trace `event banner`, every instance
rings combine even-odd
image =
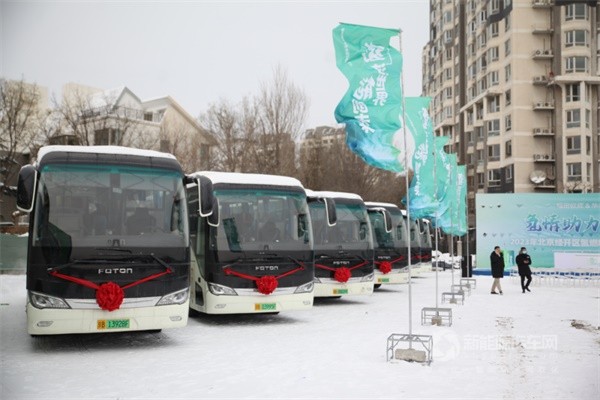
[[[585,270],[590,271],[600,268],[600,193],[568,194],[546,194],[524,193],[522,194],[476,194],[477,269],[490,269],[490,254],[497,244],[504,251],[505,265],[507,269],[515,265],[514,261],[521,247],[526,247],[532,259],[532,268],[554,268],[562,270]]]
[[[336,121],[345,124],[347,146],[367,163],[379,168],[404,174],[408,171],[405,162],[405,148],[409,149],[406,159],[411,161],[414,142],[409,134],[406,139],[408,145],[404,146],[404,124],[402,120],[402,110],[403,96],[401,83],[402,57],[399,49],[399,30],[348,24],[341,24],[333,30],[333,38],[337,66],[349,81],[349,88],[335,110]],[[393,40],[398,42],[394,47]]]

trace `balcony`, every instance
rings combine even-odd
[[[535,128],[534,127],[533,132],[534,137],[553,137],[554,135],[554,129],[548,128]]]
[[[549,81],[548,77],[544,75],[539,75],[541,76],[534,76],[533,80],[533,84],[538,86],[543,85],[543,86],[547,85]]]
[[[532,28],[532,32],[533,34],[546,35],[550,35],[554,33],[554,31],[553,27],[534,27]]]
[[[532,3],[532,7],[535,8],[549,8],[553,6],[554,5],[554,1],[552,0],[533,0]]]
[[[553,110],[554,108],[554,101],[550,101],[552,100],[548,101],[538,101],[534,102],[533,106],[533,110]]]
[[[556,184],[555,179],[546,178],[545,180],[540,183],[536,184],[535,184],[534,188],[537,190],[555,190],[556,188]]]
[[[552,49],[538,49],[533,53],[532,58],[536,60],[550,60],[554,57]]]
[[[550,153],[546,153],[542,154],[533,154],[533,158],[534,162],[549,162],[551,163],[555,161],[555,157],[554,154]]]

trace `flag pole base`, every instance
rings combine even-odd
[[[429,365],[432,361],[433,341],[433,337],[429,335],[399,334],[393,333],[388,337],[387,342],[386,356],[388,362],[392,360],[398,360],[422,363]],[[408,348],[400,348],[400,345],[408,343]],[[417,345],[418,349],[413,349],[413,344]]]

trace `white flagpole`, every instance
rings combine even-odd
[[[408,304],[409,326],[409,348],[412,349],[412,298],[411,253],[411,246],[410,239],[411,241],[410,228],[410,215],[409,206],[410,202],[409,191],[408,160],[407,131],[405,92],[404,91],[404,73],[401,71],[401,79],[402,111],[402,116],[403,120],[402,123],[404,147],[404,161],[405,175],[406,197],[406,207],[407,227],[406,225],[408,244],[409,242],[407,255],[408,259]],[[399,50],[402,55],[402,33],[399,29]]]

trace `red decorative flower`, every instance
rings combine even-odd
[[[96,300],[101,309],[111,311],[118,309],[122,303],[124,298],[124,294],[123,290],[120,286],[113,282],[108,282],[100,285],[96,292]]]
[[[277,279],[273,276],[268,275],[270,276],[263,276],[256,281],[257,287],[259,292],[262,294],[268,295],[272,293],[277,289],[278,283]]]
[[[379,269],[383,274],[387,274],[392,271],[392,266],[391,262],[387,261],[384,261],[379,264]]]
[[[348,268],[344,267],[337,268],[334,274],[334,278],[339,282],[343,283],[347,282],[350,278],[351,276],[351,272]]]

